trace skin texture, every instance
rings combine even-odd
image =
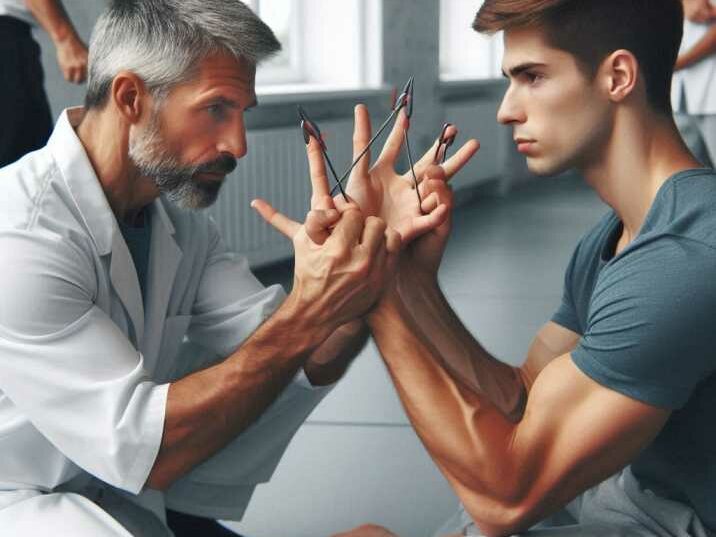
[[[449,233],[450,217],[439,226],[412,242],[403,250],[395,279],[367,320],[415,431],[483,533],[491,537],[521,532],[563,507],[568,501],[625,466],[656,436],[670,416],[670,412],[624,396],[593,381],[577,368],[570,357],[580,335],[548,322],[535,337],[522,368],[510,368],[489,355],[459,321],[439,288],[436,271]],[[637,61],[629,51],[617,50],[605,59],[593,79],[586,79],[568,53],[548,47],[538,28],[506,31],[503,70],[511,82],[498,112],[498,121],[513,128],[515,138],[530,141],[521,148],[532,171],[545,176],[575,167],[620,217],[625,228],[616,248],[619,252],[636,236],[661,184],[675,172],[700,166],[684,146],[671,119],[653,111],[648,104]],[[341,535],[345,537],[379,535],[375,526],[365,526]],[[452,207],[448,190],[436,188],[437,202]]]
[[[58,65],[65,79],[69,82],[80,84],[85,81],[87,73],[88,49],[79,37],[60,0],[25,0],[26,5],[33,15],[50,36],[56,48]]]
[[[147,481],[149,487],[163,489],[235,438],[261,414],[303,366],[310,379],[318,384],[331,382],[340,377],[365,340],[365,331],[355,319],[365,314],[378,298],[397,251],[396,236],[386,235],[386,225],[378,218],[367,219],[355,205],[345,208],[342,220],[335,224],[330,239],[318,244],[311,240],[305,230],[316,226],[310,213],[304,226],[296,224],[293,236],[296,258],[296,280],[292,292],[279,309],[232,354],[220,363],[170,384],[161,447]],[[155,116],[166,154],[185,167],[201,165],[223,156],[239,160],[247,151],[243,115],[256,101],[254,86],[255,66],[221,53],[202,60],[193,79],[171,89],[159,107],[140,78],[130,72],[120,72],[113,81],[107,104],[86,114],[77,131],[116,218],[131,225],[138,224],[142,210],[161,193],[153,179],[142,175],[129,156],[130,140],[145,134]],[[222,174],[198,173],[191,180],[212,182],[225,180]],[[311,146],[308,154],[315,153],[317,147]]]

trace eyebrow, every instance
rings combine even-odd
[[[536,62],[526,62],[513,67],[509,71],[510,75],[508,76],[503,69],[502,72],[503,77],[507,78],[511,77],[515,77],[527,70],[537,67],[543,67],[547,64]]]
[[[233,100],[223,96],[219,96],[212,99],[211,100],[219,103],[230,108],[240,108],[239,103]],[[249,110],[257,106],[258,102],[255,97],[247,106],[242,109],[245,110]]]

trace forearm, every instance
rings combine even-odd
[[[676,65],[676,69],[683,69],[691,66],[716,53],[716,24],[713,24],[703,38],[687,51],[679,56]]]
[[[368,329],[364,321],[357,320],[341,326],[320,346],[314,351],[304,365],[304,370],[311,383],[315,386],[325,386],[337,382],[345,373],[348,367],[365,346],[369,335]]]
[[[484,519],[492,518],[498,509],[502,509],[516,489],[515,479],[520,479],[512,464],[515,460],[510,457],[510,445],[515,426],[490,400],[485,394],[472,390],[448,371],[439,352],[432,344],[433,336],[426,337],[396,293],[386,298],[369,318],[369,326],[412,424],[432,457],[458,491],[460,487],[469,490],[473,498],[478,497],[485,510]],[[481,372],[484,377],[492,374],[491,365]],[[498,376],[504,374],[498,365],[495,369]],[[450,335],[459,337],[459,331],[454,329]]]
[[[526,397],[525,385],[521,378],[520,371],[496,359],[486,350],[480,344],[465,327],[448,302],[435,277],[418,273],[411,273],[400,278],[398,288],[402,302],[422,333],[438,353],[449,373],[476,393],[485,397],[511,420],[516,421],[521,417]]]
[[[55,44],[60,43],[70,39],[78,39],[77,33],[69,18],[61,1],[59,0],[25,0],[26,5],[40,24],[47,32]]]
[[[251,335],[237,351],[220,364],[190,375],[171,384],[165,413],[164,430],[160,450],[147,482],[151,488],[164,489],[181,476],[225,446],[256,420],[288,384],[323,337],[287,303]]]

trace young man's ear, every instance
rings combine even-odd
[[[607,93],[612,102],[621,102],[633,93],[640,79],[638,62],[634,54],[627,50],[622,49],[614,52],[605,59],[600,70],[600,76],[605,83]]]
[[[135,124],[139,122],[147,105],[149,96],[144,81],[131,71],[122,71],[115,76],[112,84],[110,94],[110,99],[116,110],[128,124]]]

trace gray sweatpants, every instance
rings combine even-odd
[[[561,512],[524,533],[520,537],[715,537],[712,533],[704,526],[692,508],[684,504],[658,497],[649,490],[642,489],[628,467],[619,473],[579,496]],[[479,531],[461,506],[460,511],[438,530],[434,537],[450,535],[480,536]]]

